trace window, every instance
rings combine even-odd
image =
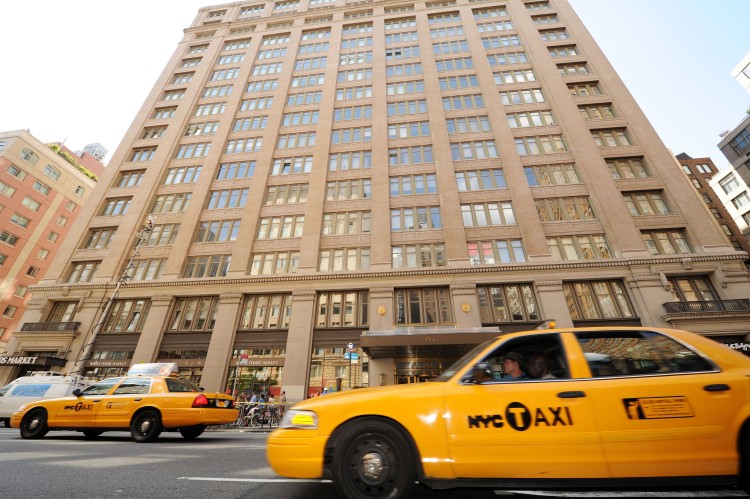
[[[341,171],[363,169],[371,169],[372,165],[372,153],[370,149],[365,151],[356,151],[336,153],[329,154],[329,171]]]
[[[454,143],[450,144],[453,161],[466,161],[498,158],[499,156],[494,140],[487,140],[485,141],[478,141]]]
[[[16,297],[22,298],[26,295],[28,291],[28,287],[24,285],[19,284],[14,292],[13,296]]]
[[[403,288],[394,290],[394,296],[396,315],[395,321],[397,325],[422,324],[453,324],[452,308],[449,288],[445,287],[439,288]]]
[[[532,89],[530,90],[525,90],[505,92],[500,92],[500,102],[504,105],[517,105],[541,102],[546,102],[541,89]]]
[[[41,260],[46,260],[50,253],[50,251],[49,250],[44,248],[40,248],[37,254],[37,258]]]
[[[510,200],[503,202],[498,202],[471,204],[462,204],[461,209],[464,227],[472,227],[495,226],[514,224],[516,223],[514,212]]]
[[[713,366],[704,358],[683,344],[656,332],[644,331],[614,331],[610,332],[581,332],[576,335],[589,365],[593,377],[652,375],[664,373],[706,371],[714,371]],[[629,399],[626,408],[629,414],[639,411],[637,399]],[[632,419],[639,419],[636,414]]]
[[[612,147],[624,147],[633,145],[633,143],[627,134],[624,129],[616,129],[614,130],[592,130],[592,136],[596,145],[603,148]]]
[[[252,76],[263,76],[261,75],[280,73],[282,70],[283,66],[282,62],[273,62],[275,63],[261,64],[253,66],[252,71]]]
[[[253,254],[249,274],[252,275],[266,275],[287,274],[296,272],[299,262],[299,252],[293,251],[287,251],[285,252],[261,253]]]
[[[254,130],[259,130],[264,129],[267,125],[268,117],[264,115],[262,116],[258,116],[247,118],[239,119],[235,120],[232,131],[237,132],[241,131]]]
[[[341,200],[364,199],[371,197],[371,179],[352,179],[350,180],[332,181],[327,183],[326,196],[326,200]],[[305,198],[307,190],[305,187]]]
[[[650,177],[650,175],[642,157],[638,158],[627,158],[607,159],[606,163],[613,179],[642,178]]]
[[[394,102],[387,103],[387,112],[388,116],[411,115],[421,113],[427,113],[427,105],[426,100],[422,99],[417,100],[404,101]]]
[[[370,215],[370,211],[352,211],[350,212],[324,213],[322,220],[322,235],[340,235],[370,233],[371,228]]]
[[[532,111],[534,112],[510,113],[506,114],[509,126],[512,128],[521,128],[556,125],[556,123],[550,111]]]
[[[433,153],[431,145],[425,145],[423,146],[419,146],[396,148],[389,149],[389,166],[401,166],[413,164],[429,163],[433,163]]]
[[[672,213],[663,198],[661,193],[657,191],[645,191],[643,192],[624,192],[623,195],[625,202],[632,216],[651,215],[659,215]]]
[[[452,118],[446,119],[446,127],[449,133],[464,133],[490,131],[491,127],[487,116],[483,115],[482,116],[464,117]]]
[[[530,186],[558,185],[577,184],[581,183],[574,164],[553,164],[524,167],[525,175]]]
[[[168,329],[170,331],[212,331],[215,324],[219,305],[219,297],[201,297],[179,298],[177,299],[171,316]]]
[[[169,101],[174,100],[178,100],[183,98],[185,94],[185,90],[181,89],[182,90],[174,90],[165,92],[162,100]]]
[[[541,136],[521,137],[514,139],[516,145],[517,151],[520,156],[534,155],[553,154],[565,152],[568,150],[566,145],[561,135],[548,135],[546,136]]]
[[[128,197],[129,198],[114,198],[108,199],[99,215],[106,216],[115,216],[124,215],[127,211],[130,205],[132,198]]]
[[[35,212],[38,211],[41,206],[41,203],[32,198],[28,196],[27,196],[21,201],[21,205]]]
[[[632,306],[627,295],[626,289],[622,281],[611,280],[609,281],[591,281],[563,282],[563,291],[571,317],[574,321],[582,320],[623,319],[635,317]]]
[[[0,267],[2,267],[4,265],[8,258],[8,255],[1,253],[0,254]]]
[[[543,222],[590,220],[596,219],[588,197],[584,196],[573,197],[551,198],[537,200],[535,203],[540,219]]]
[[[198,228],[194,242],[199,243],[226,242],[229,241],[235,241],[237,237],[240,227],[240,220],[217,220],[201,222]]]
[[[567,32],[563,29],[553,29],[551,30],[540,30],[540,36],[543,41],[553,41],[564,40],[568,38]]]
[[[272,91],[277,89],[278,85],[278,79],[271,79],[269,80],[261,80],[253,81],[249,82],[246,91],[249,93],[255,93],[259,92]]]
[[[301,237],[304,226],[304,215],[291,216],[284,216],[261,218],[260,220],[257,239],[284,239]]]
[[[244,300],[238,330],[244,330],[283,329],[287,329],[291,318],[292,302],[292,293],[286,294],[269,294],[247,295]]]
[[[203,98],[223,97],[231,95],[233,89],[233,85],[230,84],[226,85],[222,85],[206,87],[203,92],[201,96]]]
[[[0,194],[2,194],[9,198],[11,198],[16,191],[16,188],[13,187],[9,185],[2,181],[0,181]]]
[[[60,234],[54,231],[50,231],[47,237],[47,240],[54,243],[55,242],[56,242]],[[1,238],[0,238],[1,241],[3,239]]]
[[[554,260],[559,261],[591,260],[598,259],[606,259],[613,258],[614,256],[608,245],[605,236],[601,235],[578,235],[576,236],[570,236],[548,237],[547,242],[548,250]]]
[[[152,139],[157,139],[162,137],[166,134],[167,126],[158,126],[156,127],[148,127],[144,128],[143,134],[141,135],[141,139],[147,140]]]
[[[301,39],[304,41],[313,39],[330,38],[331,34],[331,29],[318,29],[316,30],[303,31]]]
[[[211,142],[206,142],[204,143],[198,143],[184,144],[179,147],[175,156],[175,159],[185,159],[202,157],[206,157],[210,150]]]
[[[46,196],[51,191],[51,187],[37,180],[38,181],[35,181],[32,187],[35,190]]]
[[[219,57],[216,64],[218,65],[238,63],[245,61],[245,53],[236,53],[238,54],[224,55]],[[261,58],[259,53],[259,58]],[[285,54],[285,48],[284,51]]]
[[[469,57],[462,57],[460,58],[444,59],[436,61],[437,70],[440,72],[457,70],[468,69],[474,69],[473,60]]]
[[[10,222],[22,228],[27,228],[31,220],[17,213],[14,213],[10,218]]]
[[[322,91],[315,91],[313,92],[309,92],[293,94],[289,94],[287,98],[287,106],[302,105],[319,104],[321,100],[322,96]]]
[[[395,83],[391,83],[387,84],[387,95],[401,95],[415,93],[424,93],[424,83],[421,79],[416,81],[411,81]]]
[[[310,86],[322,85],[324,82],[324,74],[315,74],[293,77],[291,83],[291,87],[294,88]],[[360,71],[365,71],[363,70],[357,70]]]
[[[198,165],[196,166],[192,166],[173,168],[167,169],[167,174],[163,183],[164,185],[168,185],[188,183],[195,183],[198,179],[203,166]]]
[[[365,105],[363,106],[354,106],[334,109],[333,122],[364,119],[368,119],[372,117],[372,105]],[[317,111],[315,111],[314,123],[317,123]],[[284,124],[286,124],[286,114]]]
[[[86,262],[75,262],[73,263],[66,282],[71,283],[84,282],[88,282],[92,280],[97,270],[100,263],[99,261],[88,261]]]
[[[493,54],[488,54],[487,57],[489,62],[491,66],[499,66],[511,64],[524,63],[529,62],[525,52],[505,52],[507,53]]]
[[[210,192],[207,208],[209,210],[220,209],[243,208],[246,204],[249,192],[249,188],[237,188],[239,189],[216,190]]]
[[[439,229],[443,227],[443,223],[440,214],[440,207],[436,206],[421,206],[414,208],[400,208],[391,210],[391,230],[395,232],[410,230],[420,230]]]
[[[43,170],[44,174],[54,180],[58,180],[61,176],[61,172],[52,166],[51,165],[47,165]]]
[[[442,266],[446,266],[446,262],[445,245],[441,243],[436,244],[423,244],[396,246],[392,246],[392,268],[420,268]]]
[[[561,64],[557,66],[559,72],[561,76],[580,75],[585,75],[590,73],[590,72],[586,64],[583,63],[579,64]]]
[[[219,126],[218,120],[213,122],[192,123],[187,126],[184,135],[185,136],[210,135],[214,135],[217,131]]]
[[[167,108],[156,108],[153,116],[151,117],[154,119],[166,119],[174,117],[177,107],[169,107]]]
[[[550,47],[549,50],[550,56],[553,58],[558,58],[571,57],[580,55],[580,53],[576,46],[572,45],[573,46],[555,47]]]
[[[411,64],[390,65],[386,66],[386,77],[403,76],[411,76],[424,74],[423,73],[422,63],[409,63]],[[371,70],[368,76],[368,79],[372,77]],[[340,83],[342,81],[340,77],[339,79]]]
[[[200,278],[223,277],[227,275],[228,270],[231,260],[231,255],[206,255],[198,256],[188,257],[184,272],[182,278]]]
[[[505,21],[499,21],[492,23],[488,23],[478,24],[477,28],[480,33],[489,32],[496,32],[501,31],[512,30],[513,28],[511,21],[507,20]]]
[[[315,145],[316,139],[316,132],[304,132],[302,133],[281,134],[278,136],[277,149],[290,149],[300,147],[311,147]]]
[[[321,272],[337,272],[346,271],[369,270],[370,266],[370,248],[345,248],[339,249],[320,250],[319,257],[318,270]]]
[[[331,137],[331,143],[334,144],[353,143],[362,142],[370,142],[372,139],[372,127],[355,127],[353,128],[349,128],[332,130]]]
[[[319,117],[319,113],[316,109],[315,111],[308,111],[292,113],[284,113],[282,121],[282,126],[293,126],[313,124],[317,124]]]
[[[7,305],[3,310],[2,317],[9,318],[13,318],[16,313],[19,307],[11,305]]]
[[[437,193],[437,179],[434,173],[429,173],[422,175],[406,175],[398,177],[391,177],[390,181],[391,187],[391,196],[408,196],[426,194],[433,194]],[[366,179],[367,185],[367,197],[370,197],[369,191],[370,185],[370,181]],[[333,183],[330,181],[329,186]]]
[[[150,148],[146,148],[134,149],[132,154],[129,160],[133,162],[139,162],[152,160],[154,156],[156,151],[156,147],[152,147]]]
[[[200,58],[195,58],[183,59],[181,65],[179,66],[185,68],[190,67],[194,67],[200,64],[202,58],[198,57]]]
[[[385,21],[385,31],[400,29],[408,28],[412,28],[416,27],[416,19],[412,17],[411,18],[389,19]],[[373,28],[370,24],[370,30]]]
[[[527,261],[521,239],[512,239],[510,240],[482,241],[473,241],[467,243],[467,249],[470,265],[492,265],[518,263]]]
[[[187,208],[193,193],[176,193],[174,194],[169,194],[157,196],[151,209],[151,213],[173,213],[184,212]]]
[[[226,107],[226,102],[220,102],[218,103],[207,104],[197,105],[195,113],[194,111],[194,116],[206,116],[211,115],[222,114]]]
[[[339,291],[335,292],[322,292],[318,294],[316,306],[317,314],[316,323],[316,327],[350,327],[359,326],[366,327],[368,324],[368,313],[369,295],[368,291]]]
[[[390,33],[385,36],[386,45],[390,45],[403,43],[410,42],[415,42],[419,40],[418,35],[416,31],[409,31],[407,32]]]
[[[472,170],[468,171],[460,171],[455,173],[456,181],[459,192],[463,192],[487,190],[507,188],[503,170],[499,169]]]
[[[720,299],[707,276],[676,276],[674,277],[669,277],[670,289],[674,299],[680,302],[703,301],[716,301]]]
[[[112,309],[108,318],[104,325],[103,330],[106,332],[142,332],[147,318],[151,300],[135,298],[137,299],[119,299],[114,301]]]
[[[285,175],[305,173],[310,173],[312,168],[312,156],[299,156],[297,157],[278,158],[274,160],[271,175],[275,176],[280,175]]]
[[[67,223],[69,220],[68,218],[62,215],[60,215],[57,220],[56,222],[58,226],[64,227]]]
[[[26,276],[33,278],[37,277],[40,271],[40,268],[32,265],[33,266],[29,266],[26,272]]]
[[[297,71],[320,69],[327,67],[327,57],[323,56],[321,57],[316,57],[297,60],[295,62],[294,70]],[[354,54],[349,54],[355,58],[349,60],[346,56],[341,56],[342,60],[346,58],[346,63],[366,62],[370,62],[371,58],[371,52],[361,53],[361,57],[359,58]]]
[[[87,249],[105,249],[109,247],[110,243],[116,232],[116,227],[103,227],[101,228],[94,228],[90,229],[88,235],[83,243],[82,248]]]
[[[125,171],[120,174],[120,178],[115,187],[121,188],[136,187],[140,185],[145,174],[145,170],[139,170],[137,171]]]
[[[642,231],[642,237],[644,242],[652,255],[688,254],[692,252],[691,248],[682,230],[666,230],[664,231]]]
[[[37,162],[39,158],[35,153],[25,148],[20,151],[19,156],[24,160],[28,162],[34,166]]]
[[[193,72],[190,72],[186,73],[179,73],[175,74],[171,82],[173,84],[178,84],[189,83],[193,78],[194,74]]]
[[[152,229],[151,233],[145,243],[148,246],[161,246],[173,244],[176,239],[180,225],[179,223],[168,223],[166,224],[155,224]]]
[[[735,208],[740,209],[746,209],[750,204],[750,196],[747,191],[745,191],[731,200],[731,201]]]
[[[513,47],[521,45],[518,35],[505,35],[501,36],[487,37],[482,38],[483,47],[487,50],[509,47]]]
[[[262,145],[262,137],[246,137],[248,138],[232,139],[228,141],[224,154],[235,154],[253,152],[260,152]]]
[[[147,281],[158,279],[161,275],[161,273],[166,264],[166,258],[155,258],[151,259],[135,259],[133,262],[133,268],[125,270],[132,280],[138,281],[149,280]]]
[[[292,184],[290,185],[275,185],[267,187],[264,205],[269,206],[287,204],[292,204],[305,203],[307,199],[309,184]]]
[[[521,69],[523,70],[505,71],[493,74],[495,83],[499,85],[522,83],[536,81],[536,77],[531,69]]]
[[[17,178],[21,180],[25,179],[26,175],[26,172],[22,169],[16,166],[17,165],[10,164],[7,170],[8,173],[12,176]]]
[[[516,285],[495,285],[477,286],[477,296],[479,303],[479,310],[482,323],[525,322],[538,321],[540,318],[532,286],[528,284],[520,284]]]
[[[605,105],[583,106],[579,106],[579,110],[581,114],[584,119],[598,120],[609,119],[615,118],[616,116],[610,104],[603,104]]]
[[[733,171],[723,178],[719,180],[718,184],[726,194],[730,193],[734,190],[740,187],[740,183],[735,176]]]
[[[749,152],[750,152],[750,128],[741,131],[735,138],[730,141],[729,145],[738,156],[742,156]]]
[[[372,98],[372,86],[357,86],[355,87],[350,87],[337,90],[336,97],[336,101],[343,100]]]

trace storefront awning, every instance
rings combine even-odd
[[[365,331],[360,337],[360,346],[370,358],[376,359],[385,358],[406,358],[410,357],[431,358],[458,358],[478,344],[501,334],[498,327],[474,328],[413,328],[409,327],[385,331]]]

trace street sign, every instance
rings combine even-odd
[[[351,352],[345,352],[344,357],[345,360],[351,360],[353,361],[358,360],[358,353],[354,352],[350,353]]]
[[[355,343],[349,342],[346,347],[348,352],[352,352],[355,351],[356,348],[354,344]]]

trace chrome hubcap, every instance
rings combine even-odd
[[[372,483],[382,480],[386,466],[382,455],[376,452],[368,452],[361,457],[359,469],[361,477],[366,481]]]
[[[151,427],[151,421],[149,420],[144,420],[143,422],[142,420],[140,427],[140,431],[141,433],[145,433],[149,431]]]

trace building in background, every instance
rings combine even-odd
[[[70,350],[65,368],[99,376],[120,374],[135,362],[173,361],[208,390],[284,390],[291,401],[318,391],[427,381],[463,353],[496,332],[528,329],[553,318],[562,327],[604,324],[668,326],[693,330],[730,344],[745,343],[750,326],[750,283],[744,254],[731,245],[685,175],[675,175],[675,160],[566,0],[393,2],[293,0],[261,3],[233,3],[200,9],[109,163],[76,231],[63,241],[62,254],[35,291],[35,299],[24,316],[24,331],[37,328],[8,344],[14,355],[35,355],[34,334],[57,337],[61,350]]]
[[[733,219],[738,228],[746,240],[750,240],[750,188],[742,176],[740,176],[736,170],[729,168],[720,171],[712,178],[709,183],[718,196],[721,203],[725,206],[729,216]]]
[[[25,130],[0,132],[0,352],[2,352],[13,331],[16,331],[22,315],[33,294],[30,290],[45,274],[95,185],[95,181],[52,149]],[[54,360],[67,356],[67,347],[62,347],[56,339],[47,338],[46,341],[34,341],[37,363],[19,367],[22,371],[27,368],[43,369],[52,365],[63,366],[66,362]],[[5,354],[0,353],[0,363],[7,365],[12,362],[2,360]]]
[[[710,212],[735,249],[750,254],[750,242],[746,237],[748,224],[742,218],[731,201],[738,193],[739,182],[731,170],[725,175],[717,169],[710,158],[693,158],[682,152],[676,158]],[[750,214],[750,204],[745,210]],[[750,259],[745,263],[750,265]]]
[[[749,51],[731,72],[733,78],[750,94],[750,53]]]
[[[103,161],[109,151],[100,144],[98,143],[92,143],[86,145],[82,151],[75,153],[81,156],[87,154],[93,157],[100,162],[104,162]]]

